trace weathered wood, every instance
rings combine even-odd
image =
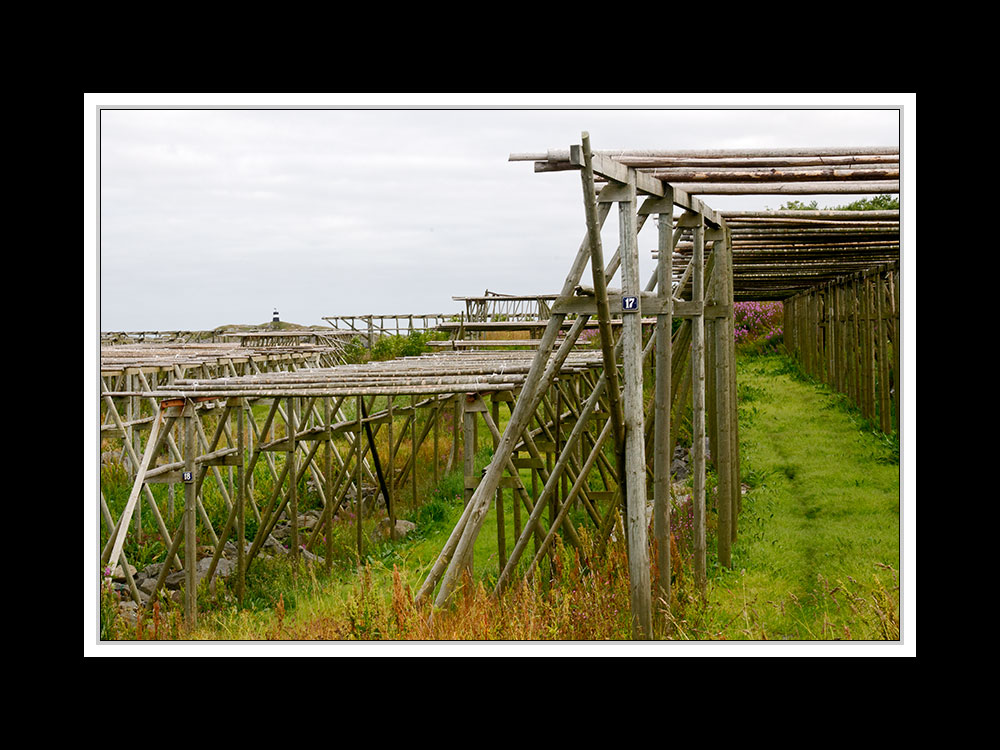
[[[876,354],[878,360],[879,392],[879,426],[881,431],[887,434],[891,432],[891,416],[888,356],[888,331],[884,312],[885,286],[882,273],[878,271],[873,277],[876,299],[876,329],[878,337],[878,343]]]
[[[185,622],[189,630],[197,626],[197,577],[196,573],[197,555],[196,516],[196,501],[197,497],[195,484],[192,478],[195,469],[196,437],[194,422],[195,417],[193,404],[187,404],[184,409],[184,423],[185,433],[184,448],[185,452],[184,509],[183,513],[184,523],[184,538],[185,552],[184,559],[185,581],[184,600]]]
[[[244,599],[246,583],[246,567],[245,512],[247,488],[244,466],[246,455],[244,419],[244,412],[249,410],[250,406],[245,401],[237,411],[237,447],[240,459],[237,465],[237,482],[238,492],[236,504],[237,510],[237,569],[236,586],[237,600],[242,604]]]
[[[900,180],[900,168],[896,167],[860,169],[862,168],[768,169],[725,169],[657,168],[650,173],[654,178],[671,183],[696,182],[747,182],[752,183],[795,182],[841,180],[852,181],[859,180]]]
[[[652,614],[646,518],[646,488],[644,431],[641,310],[624,315],[622,332],[624,373],[625,467],[625,488],[627,499],[627,525],[629,545],[629,570],[634,638],[652,639]],[[631,200],[619,202],[619,221],[622,264],[622,294],[638,297],[641,291],[639,276],[634,184],[634,172],[630,169],[627,175],[631,193]]]
[[[713,183],[709,182],[671,183],[675,189],[693,195],[809,195],[832,194],[882,194],[899,193],[901,184],[897,181],[869,181],[848,180],[841,182],[822,181],[818,182],[781,182],[757,184],[753,183]]]
[[[615,355],[615,344],[610,325],[610,313],[602,245],[593,187],[593,163],[589,135],[585,131],[582,135],[582,152],[584,167],[581,171],[584,195],[585,214],[590,247],[591,264],[604,370],[608,378],[607,395],[611,416],[615,455],[624,498],[628,477],[625,467],[625,424],[622,405],[619,396],[618,373]],[[615,192],[619,200],[625,200],[630,208],[634,203],[634,184],[631,188],[627,185],[610,186],[612,190],[628,189],[626,193]],[[619,245],[625,250],[623,235]],[[637,309],[635,315],[641,314]]]
[[[371,454],[375,468],[380,490],[385,501],[390,520],[390,534],[392,541],[396,538],[395,525],[395,515],[396,511],[383,473],[380,458],[375,443],[371,428],[371,423],[368,419],[367,410],[364,405],[363,399],[360,399],[361,413],[368,449]]]
[[[477,491],[484,500],[477,503],[453,551],[454,557],[447,564],[436,601],[437,606],[443,606],[453,593],[464,558],[468,556],[478,534],[505,463],[509,458],[515,443],[528,424],[548,384],[546,380],[554,376],[571,349],[585,321],[575,321],[570,332],[550,363],[550,354],[565,317],[554,312],[549,319],[542,339],[522,388],[522,395],[519,399],[492,461]],[[561,296],[568,296],[578,283],[589,256],[589,242],[586,238],[579,249],[561,290]],[[439,575],[440,565],[434,564],[422,590],[435,588],[432,576]],[[438,558],[444,564],[447,549]]]
[[[667,311],[657,316],[655,332],[655,360],[654,427],[654,509],[653,513],[654,535],[657,557],[657,580],[660,605],[669,611],[671,598],[670,511],[670,486],[672,457],[669,453],[671,440],[670,402],[672,353],[672,294],[673,222],[671,202],[668,212],[659,216],[658,227],[657,295],[666,301]]]
[[[125,537],[124,529],[128,528],[132,514],[144,485],[144,476],[158,446],[159,432],[163,414],[158,412],[157,419],[152,428],[149,440],[141,461],[137,463],[137,471],[129,497],[117,525],[110,536],[111,543],[102,555],[100,564],[104,565],[111,561],[117,561],[121,555]],[[130,443],[126,443],[127,448],[132,451]]]
[[[355,522],[358,564],[360,570],[364,556],[363,533],[363,473],[362,468],[363,464],[362,429],[363,409],[363,396],[359,394],[356,398],[356,412],[358,428],[355,434],[356,451],[355,504]]]
[[[719,563],[727,568],[732,566],[733,519],[734,515],[732,456],[732,426],[731,369],[734,365],[730,358],[732,337],[728,318],[721,318],[715,325],[715,355],[716,365],[715,388],[715,414],[716,434],[714,455],[718,480],[717,491],[717,510],[718,514],[717,537]],[[715,267],[714,271],[717,281],[716,293],[721,302],[728,306],[730,298],[729,283],[731,276],[730,256],[728,243],[724,241],[714,243]]]
[[[569,491],[557,514],[552,518],[549,529],[540,545],[536,547],[534,557],[529,566],[528,571],[529,576],[540,564],[542,560],[551,547],[557,531],[564,522],[575,497],[580,493],[586,481],[587,477],[611,431],[612,424],[609,420],[605,425],[584,462],[583,467]],[[497,589],[500,590],[501,584],[498,580]]]
[[[499,569],[501,570],[505,567],[507,555],[506,542],[506,532],[504,514],[503,480],[497,487],[496,496],[497,542],[499,561]],[[492,414],[493,422],[499,424],[500,418],[499,410],[501,402],[494,398],[491,403]],[[499,435],[493,435],[493,447],[495,451],[499,443]]]
[[[705,482],[705,368],[704,317],[698,315],[692,319],[692,390],[693,398],[692,433],[694,461],[693,472],[693,502],[694,566],[696,587],[704,597],[707,586]],[[701,224],[694,227],[694,246],[692,279],[694,302],[703,301],[704,289],[704,230]]]

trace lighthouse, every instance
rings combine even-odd
[[[275,322],[280,322],[279,316],[279,312],[275,309],[273,313],[272,322],[277,323]]]

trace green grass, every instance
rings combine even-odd
[[[898,599],[898,572],[900,565],[900,500],[898,454],[892,442],[859,428],[856,416],[841,397],[801,376],[787,358],[776,354],[743,359],[738,364],[741,466],[744,482],[750,485],[739,520],[739,538],[733,549],[733,569],[716,571],[708,593],[715,624],[732,622],[726,637],[811,639],[898,636],[898,623],[883,623],[873,606],[892,619]]]

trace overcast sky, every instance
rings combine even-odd
[[[292,109],[297,100],[198,95],[189,98],[194,106],[251,104],[255,109],[171,109],[151,96],[95,94],[88,115],[96,121],[94,140],[84,146],[96,152],[95,253],[85,256],[85,276],[92,271],[99,330],[209,329],[224,324],[263,324],[276,308],[284,321],[321,326],[326,315],[453,312],[462,308],[451,296],[482,294],[487,289],[507,293],[556,293],[586,230],[578,172],[534,174],[532,162],[508,162],[509,154],[570,147],[588,130],[594,149],[666,149],[901,145],[901,96],[855,100],[871,109],[845,108],[850,99],[825,105],[841,109],[643,109],[621,105],[613,109],[419,109],[425,102],[401,97],[405,107],[378,110],[369,100],[356,109]],[[707,196],[704,200],[715,209],[777,208],[784,200],[773,196]],[[652,269],[656,232],[652,224],[639,235],[643,280]],[[617,223],[610,218],[605,230],[607,257],[617,244]],[[849,201],[851,196],[819,196],[820,206]],[[151,105],[158,109],[100,109],[96,107]],[[187,104],[182,94],[174,96],[168,105]],[[535,97],[525,103],[535,107],[546,104]],[[301,97],[310,107],[324,103]],[[741,108],[757,103],[740,99]]]

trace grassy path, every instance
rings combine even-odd
[[[712,614],[706,617],[700,637],[771,639],[898,639],[898,575],[900,556],[900,493],[898,455],[889,441],[866,430],[841,397],[823,386],[804,380],[785,357],[765,356],[739,361],[741,465],[748,490],[744,496],[738,540],[733,549],[733,570],[714,570],[709,593]]]

